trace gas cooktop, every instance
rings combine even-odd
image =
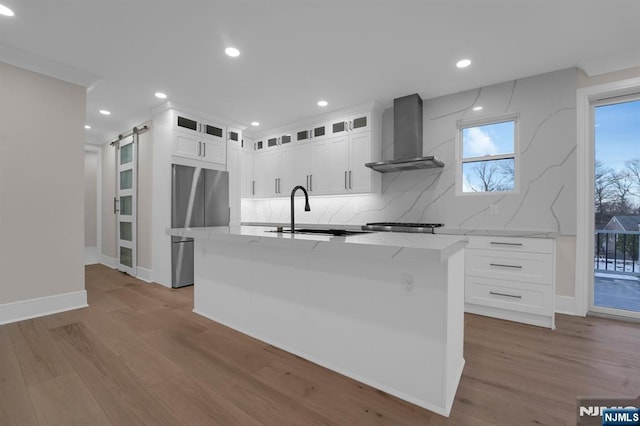
[[[428,233],[435,233],[434,228],[445,226],[441,223],[413,223],[391,222],[376,222],[374,223],[368,223],[362,226],[363,230],[375,231],[392,232]]]

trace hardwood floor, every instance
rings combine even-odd
[[[556,331],[467,314],[465,320],[465,351],[466,365],[450,418],[444,418],[321,367],[192,313],[193,287],[174,290],[142,282],[100,265],[86,267],[86,284],[90,307],[0,327],[0,425],[70,425],[74,424],[119,425],[247,425],[328,424],[351,425],[404,425],[575,424],[577,395],[640,396],[640,324],[605,319],[558,316]]]

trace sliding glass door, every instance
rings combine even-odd
[[[119,207],[117,211],[117,243],[118,269],[131,275],[136,277],[136,210],[137,202],[136,198],[137,186],[137,162],[136,135],[121,140],[119,143],[117,159],[117,195]]]
[[[595,156],[594,173],[595,228],[594,243],[594,280],[590,311],[616,315],[640,318],[640,95],[617,98],[611,98],[593,104]]]

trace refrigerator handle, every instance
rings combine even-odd
[[[120,200],[116,197],[114,197],[113,202],[113,206],[114,214],[117,214],[119,211],[119,207],[118,209],[117,202],[118,204]]]

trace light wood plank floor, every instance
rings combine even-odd
[[[575,424],[577,395],[639,396],[640,392],[640,324],[597,318],[558,317],[556,331],[472,315],[466,315],[465,344],[466,365],[449,420],[251,338],[192,313],[193,288],[171,290],[158,285],[144,283],[101,265],[86,267],[86,286],[91,307],[0,327],[0,425],[70,425],[74,424],[153,425],[288,425],[338,424],[343,425],[402,425]]]

